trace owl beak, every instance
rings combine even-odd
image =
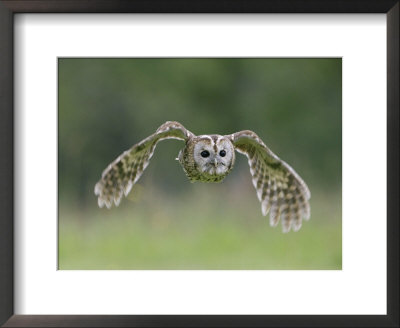
[[[214,159],[214,166],[217,167],[218,163],[217,159]]]

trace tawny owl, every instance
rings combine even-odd
[[[295,231],[299,230],[303,219],[308,220],[310,216],[310,208],[309,204],[310,192],[306,184],[301,178],[290,166],[275,155],[254,132],[246,130],[228,135],[204,135],[196,136],[177,122],[169,121],[160,126],[156,132],[123,153],[105,169],[100,180],[95,186],[95,193],[98,197],[98,206],[110,208],[113,202],[118,207],[123,195],[127,196],[133,186],[138,180],[148,165],[158,142],[165,139],[176,139],[185,141],[185,147],[180,151],[177,159],[191,182],[199,181],[206,182],[221,182],[229,173],[235,164],[235,150],[247,156],[253,183],[257,193],[258,198],[261,203],[262,214],[266,216],[270,212],[270,226],[276,226],[281,218],[284,233],[288,232],[291,228]]]

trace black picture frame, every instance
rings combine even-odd
[[[0,0],[0,189],[0,323],[5,327],[112,327],[167,326],[185,327],[204,326],[216,326],[319,327],[399,327],[399,144],[399,1],[393,0],[208,0],[189,1],[185,0],[58,0]],[[235,316],[215,315],[211,316],[205,315],[80,315],[14,315],[13,229],[14,211],[14,159],[13,67],[13,22],[15,13],[385,13],[387,17],[387,248],[387,315],[294,315],[290,316],[274,315]]]

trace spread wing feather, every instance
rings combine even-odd
[[[157,144],[160,140],[169,139],[177,139],[185,141],[193,134],[182,126],[180,123],[169,121],[160,126],[156,132],[124,152],[117,158],[103,171],[102,176],[95,186],[94,192],[98,197],[98,203],[99,207],[105,206],[110,209],[113,203],[118,207],[123,195],[127,196],[133,186],[141,176],[148,165]]]
[[[296,172],[291,167],[272,152],[254,132],[246,130],[228,136],[238,152],[247,156],[253,183],[257,193],[258,198],[261,203],[262,212],[265,217],[270,211],[270,226],[276,226],[281,218],[283,232],[288,232],[291,228],[295,231],[299,230],[303,219],[308,220],[310,216],[310,205],[309,207],[310,192],[306,184]]]

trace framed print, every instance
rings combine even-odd
[[[283,2],[150,2],[1,1],[1,124],[1,220],[0,323],[5,326],[231,326],[398,326],[398,89],[399,1],[301,2],[290,0]]]

